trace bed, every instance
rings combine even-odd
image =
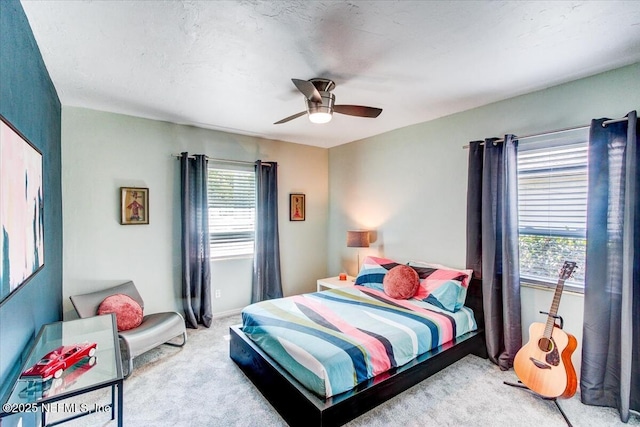
[[[469,354],[486,357],[483,326],[482,289],[480,281],[471,278],[465,287],[464,307],[457,307],[454,313],[438,307],[437,301],[398,300],[388,297],[378,284],[386,272],[398,264],[375,258],[368,261],[383,274],[365,274],[361,271],[355,286],[290,297],[251,305],[243,310],[243,324],[230,328],[230,357],[269,401],[289,425],[331,426],[344,424]],[[397,334],[399,330],[410,330],[415,332]],[[366,354],[367,364],[362,363],[362,354]],[[311,340],[302,340],[302,335],[311,336]]]

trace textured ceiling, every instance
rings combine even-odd
[[[537,2],[533,1],[81,1],[21,1],[63,106],[83,107],[304,144],[330,147],[422,122],[640,61],[640,1]],[[375,106],[384,110],[376,120],[335,114],[330,124],[312,124],[305,116],[277,126],[271,123],[305,109],[303,96],[295,90],[290,78],[307,79],[317,77],[334,79],[336,103]]]

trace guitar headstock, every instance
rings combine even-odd
[[[567,280],[573,275],[574,271],[577,267],[576,262],[570,261],[565,261],[560,271],[559,275],[560,280]]]

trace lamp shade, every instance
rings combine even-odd
[[[347,247],[369,247],[369,231],[347,231]]]

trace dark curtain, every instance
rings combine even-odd
[[[484,141],[472,141],[469,146],[467,205],[467,228],[466,233],[467,239],[466,252],[466,269],[473,269],[473,276],[481,280],[482,277],[482,186],[484,150]]]
[[[586,404],[618,408],[622,420],[627,423],[632,409],[640,412],[640,209],[638,205],[638,191],[640,185],[637,114],[634,110],[627,115],[628,121],[603,125],[604,119],[593,120],[591,124],[588,157],[589,182],[588,188],[586,268],[585,281],[582,362],[580,384],[582,402]]]
[[[483,288],[483,304],[486,342],[489,358],[503,370],[510,369],[513,365],[513,360],[522,343],[521,323],[517,201],[517,139],[512,135],[506,135],[503,143],[497,142],[495,138],[485,140],[483,150],[481,141],[470,142],[467,205],[467,267],[474,269],[474,276],[482,278]]]
[[[212,320],[210,274],[210,256],[207,195],[207,161],[206,156],[202,155],[189,156],[187,152],[183,152],[180,159],[181,169],[181,214],[182,236],[182,294],[186,325],[191,328],[197,328],[199,323],[209,328]]]
[[[254,263],[252,286],[252,303],[270,299],[283,297],[281,279],[278,222],[278,206],[277,163],[255,161],[257,206]]]

